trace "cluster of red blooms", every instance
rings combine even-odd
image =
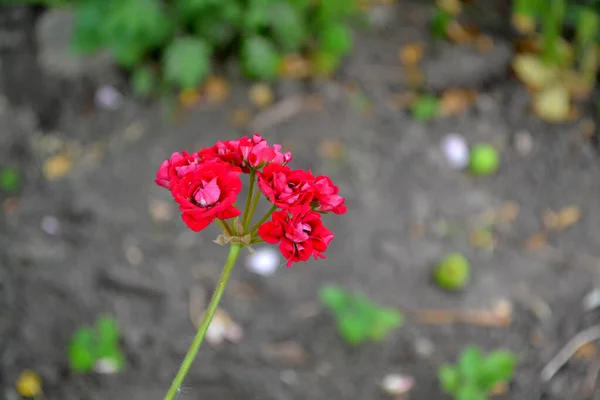
[[[242,212],[234,205],[242,187],[240,173],[255,173],[258,187],[268,200],[278,208],[272,215],[271,220],[260,225],[256,234],[266,242],[273,244],[279,243],[279,247],[289,266],[295,261],[306,261],[312,255],[315,259],[324,257],[323,253],[335,235],[322,222],[321,214],[332,212],[339,215],[346,212],[345,199],[338,194],[338,189],[328,176],[315,176],[309,171],[290,169],[287,165],[292,159],[291,153],[282,153],[280,144],[271,145],[256,133],[252,138],[244,137],[237,140],[219,141],[213,146],[192,154],[184,152],[174,154],[160,165],[155,182],[159,185],[170,190],[182,213],[182,219],[191,230],[200,231],[216,219],[224,220],[236,217]]]

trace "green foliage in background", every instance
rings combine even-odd
[[[330,311],[336,319],[338,331],[344,340],[350,344],[357,345],[367,340],[378,341],[383,340],[388,333],[393,329],[403,325],[403,315],[393,308],[384,308],[372,302],[363,296],[358,294],[354,294],[334,286],[326,286],[320,290],[319,296],[322,302]]]
[[[120,65],[132,72],[132,85],[139,94],[149,94],[158,88],[173,87],[184,89],[195,88],[211,74],[215,55],[236,57],[243,72],[251,79],[268,80],[276,78],[282,58],[289,54],[301,54],[315,60],[315,64],[329,74],[338,68],[340,60],[352,48],[352,36],[348,25],[350,18],[357,14],[356,0],[111,0],[36,0],[43,4],[66,3],[75,10],[76,22],[72,48],[79,53],[91,53],[107,48]]]
[[[439,382],[443,390],[457,400],[487,400],[491,391],[498,385],[503,383],[507,383],[512,379],[517,362],[516,356],[511,351],[500,350],[494,351],[486,355],[479,349],[473,346],[469,346],[463,350],[458,360],[456,365],[443,364],[438,371]]]
[[[13,192],[19,189],[21,182],[21,176],[18,170],[14,168],[8,167],[0,168],[0,191],[9,192]]]
[[[125,360],[119,344],[120,332],[116,320],[111,317],[103,316],[98,319],[94,327],[80,327],[74,334],[68,346],[68,351],[69,363],[72,370],[78,373],[89,373],[97,367],[99,362],[103,362],[116,372],[120,371],[124,368]]]

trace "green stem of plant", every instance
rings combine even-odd
[[[249,217],[244,225],[244,233],[248,233],[248,228],[251,222],[257,207],[259,201],[261,196],[261,192],[257,191],[253,198],[249,213]]]
[[[250,208],[253,198],[253,193],[255,184],[256,174],[256,173],[253,169],[250,174],[249,189],[248,196],[246,200],[242,220],[242,225],[245,227],[250,222],[246,222],[252,218],[249,214]]]
[[[253,232],[257,230],[259,226],[265,222],[277,208],[276,204],[275,206],[274,204],[265,215],[253,226],[252,227],[248,232],[252,233]]]
[[[230,226],[227,220],[216,219],[215,221],[216,223],[223,232],[230,235],[231,236],[233,236],[233,231]]]
[[[231,273],[242,248],[242,244],[231,244],[229,253],[225,263],[216,287],[198,330],[177,374],[172,383],[164,399],[165,400],[172,400],[176,397],[201,345],[222,297]]]

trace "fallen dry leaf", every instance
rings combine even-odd
[[[224,79],[220,77],[212,76],[207,79],[204,85],[204,91],[206,98],[207,102],[214,105],[219,104],[226,102],[230,95],[231,90],[228,82]]]
[[[539,90],[554,84],[554,83],[558,81],[560,73],[559,69],[554,66],[549,66],[542,61],[538,56],[531,54],[519,54],[514,58],[512,66],[518,78],[532,90]]]
[[[441,116],[449,116],[461,114],[473,105],[477,96],[476,92],[471,90],[451,89],[441,94],[439,107]]]
[[[513,201],[509,201],[504,204],[498,214],[499,222],[506,223],[510,223],[514,222],[517,218],[520,212],[520,208],[518,204]]]
[[[414,67],[407,67],[403,69],[403,74],[407,85],[411,87],[417,87],[421,86],[424,82],[425,78],[423,73],[420,69],[413,66]]]
[[[494,42],[492,38],[490,36],[486,35],[478,35],[475,39],[475,46],[479,52],[485,54],[489,53],[493,50],[494,46]]]
[[[551,230],[558,229],[559,223],[559,217],[558,213],[557,213],[552,210],[545,210],[542,214],[542,222],[545,228]]]
[[[73,166],[73,162],[70,156],[66,153],[61,153],[52,157],[51,157],[46,160],[43,166],[43,173],[46,179],[52,181],[57,180],[63,177],[68,173],[69,173]]]
[[[344,156],[347,151],[346,146],[341,140],[328,139],[321,142],[318,147],[318,151],[321,157],[327,159],[338,159]]]
[[[579,208],[575,206],[569,206],[561,209],[558,214],[558,229],[562,230],[570,227],[578,222],[580,218],[581,214]]]
[[[445,11],[454,16],[458,15],[461,12],[462,8],[462,4],[460,0],[436,0],[436,5],[441,9]]]
[[[531,236],[525,240],[524,247],[525,250],[533,252],[538,251],[546,247],[548,238],[546,232],[541,232]]]
[[[188,89],[180,91],[179,96],[178,95],[179,102],[182,106],[187,108],[195,105],[199,102],[201,97],[199,92],[195,89]]]
[[[473,41],[474,37],[473,33],[467,29],[461,24],[457,21],[452,21],[447,25],[446,33],[449,39],[458,44],[465,44],[469,43]]]
[[[237,128],[243,128],[248,125],[252,118],[252,114],[250,110],[241,108],[233,110],[230,116],[229,120],[232,125]]]
[[[417,312],[417,321],[424,324],[432,324],[436,325],[443,324],[463,323],[478,326],[496,328],[506,328],[512,324],[513,306],[508,300],[502,299],[494,304],[490,309],[476,310],[421,310]]]
[[[596,358],[598,354],[598,346],[593,342],[588,342],[579,347],[575,353],[573,357],[580,360],[592,360]]]
[[[412,66],[416,66],[422,59],[424,54],[424,48],[423,44],[419,43],[411,43],[413,44],[408,44],[402,47],[400,51],[399,57],[401,64],[408,67]]]
[[[499,382],[493,386],[489,393],[490,396],[501,396],[507,393],[509,389],[509,386],[507,382]]]
[[[309,61],[305,58],[299,55],[295,54],[289,54],[282,59],[279,65],[279,76],[286,78],[299,79],[308,77],[310,74],[310,65]]]
[[[573,118],[576,116],[571,114],[571,108],[569,92],[562,84],[556,84],[535,93],[533,100],[533,109],[536,115],[549,122],[563,122]]]
[[[271,88],[268,84],[262,83],[259,83],[252,85],[249,91],[249,97],[252,104],[259,108],[265,108],[272,104],[274,100],[274,94]]]
[[[301,366],[306,364],[308,360],[308,356],[304,349],[296,342],[292,341],[284,341],[286,342],[273,343],[263,347],[261,352],[262,356],[266,361],[280,363],[291,366]]]
[[[536,33],[536,21],[531,17],[527,15],[515,13],[511,17],[511,25],[520,33],[524,35],[530,35]]]

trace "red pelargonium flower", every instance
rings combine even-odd
[[[258,181],[257,182],[259,188],[272,203],[283,209],[310,203],[314,197],[314,192],[313,183],[315,179],[311,173],[303,170],[291,170],[289,167],[275,163],[271,163],[264,168],[263,172],[257,172]]]
[[[239,167],[243,166],[242,154],[240,152],[240,140],[228,140],[224,141],[218,141],[214,146],[200,150],[199,155],[205,160],[213,160],[218,159],[232,164]]]
[[[343,214],[347,211],[347,207],[345,204],[345,199],[338,195],[339,189],[338,187],[334,185],[330,178],[326,176],[318,176],[313,183],[316,202],[316,210],[322,212],[332,212],[336,214]]]
[[[207,162],[199,165],[194,169],[182,176],[171,189],[172,194],[179,205],[182,213],[182,218],[189,228],[197,232],[209,225],[215,218],[224,219],[232,218],[240,215],[240,211],[233,205],[241,190],[242,184],[239,176],[240,170],[232,169],[230,164],[219,162]]]
[[[312,210],[309,204],[279,211],[273,213],[272,220],[261,225],[258,230],[258,234],[265,242],[273,244],[280,242],[279,247],[282,254],[287,260],[287,267],[290,267],[293,262],[302,261],[307,261],[311,255],[316,259],[326,257],[321,253],[325,252],[334,235],[330,230],[323,225],[321,215],[317,212]]]
[[[173,187],[182,176],[194,169],[200,164],[202,160],[198,153],[189,154],[183,150],[181,153],[177,152],[173,153],[169,159],[162,162],[158,171],[157,171],[155,183],[165,188],[169,189]]]
[[[269,163],[273,162],[281,164],[287,164],[292,158],[291,153],[288,152],[284,154],[281,153],[281,145],[275,145],[271,148],[267,141],[258,134],[254,134],[252,138],[244,137],[239,140],[239,149],[243,159],[245,162],[245,167],[259,168]]]

